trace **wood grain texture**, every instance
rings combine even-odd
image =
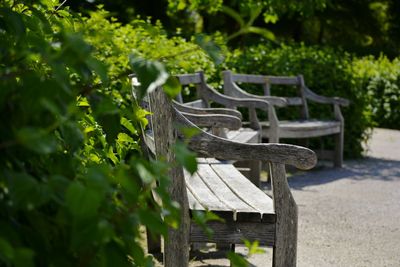
[[[203,115],[210,114],[217,114],[234,116],[240,119],[242,119],[242,115],[239,111],[231,109],[223,108],[201,108],[189,106],[191,105],[187,103],[183,104],[175,101],[173,103],[176,108],[181,112],[191,113],[196,114],[205,114]]]
[[[238,117],[229,115],[219,114],[196,114],[184,112],[181,113],[188,119],[195,124],[200,127],[209,127],[224,128],[232,130],[236,130],[240,129],[242,125],[241,121]]]
[[[243,99],[228,97],[220,93],[208,85],[203,72],[200,71],[194,74],[187,74],[177,76],[179,77],[186,77],[184,82],[181,85],[185,85],[190,82],[195,85],[197,97],[201,99],[202,107],[210,107],[212,101],[213,102],[222,105],[232,110],[237,107],[245,107],[249,109],[250,114],[251,128],[258,131],[254,133],[259,136],[257,141],[261,141],[261,128],[255,110],[257,108],[267,111],[272,120],[277,120],[275,112],[272,105],[268,102],[259,98],[255,101],[247,99]],[[259,180],[261,169],[258,162],[247,161],[247,163],[251,171],[252,177],[254,181]],[[212,133],[223,138],[228,138],[224,129],[219,126],[215,127],[212,127]],[[190,105],[190,103],[185,103],[186,105]]]
[[[169,191],[171,198],[179,203],[182,209],[179,228],[175,230],[169,228],[168,235],[164,247],[164,266],[188,266],[190,242],[241,243],[246,239],[251,241],[258,240],[261,245],[274,246],[274,266],[295,266],[296,256],[297,218],[297,210],[286,180],[284,164],[289,164],[302,168],[309,168],[316,164],[316,156],[311,150],[291,145],[275,144],[250,144],[235,142],[215,136],[200,129],[190,121],[172,105],[159,87],[150,96],[150,110],[153,114],[150,121],[152,127],[145,133],[148,137],[148,143],[152,143],[156,159],[162,159],[171,165],[169,175],[172,179]],[[196,127],[200,133],[189,141],[190,148],[210,156],[210,158],[198,158],[199,168],[195,174],[190,175],[181,168],[174,164],[175,160],[172,147],[177,137],[184,138],[174,127],[177,123],[183,126]],[[273,200],[245,177],[228,161],[219,161],[215,157],[237,160],[263,160],[271,162],[271,173],[274,199]],[[190,217],[194,210],[201,211],[210,210],[224,218],[225,222],[212,221],[206,224],[215,232],[211,237],[206,235],[201,227],[195,224],[191,224]]]
[[[273,246],[275,238],[275,225],[273,224],[254,222],[231,222],[227,221],[223,223],[219,222],[210,222],[206,225],[213,230],[214,234],[213,236],[207,236],[204,232],[202,228],[194,224],[191,225],[190,234],[190,242],[228,243],[233,244],[242,244],[244,239],[252,241],[258,240],[260,243],[260,245]]]
[[[180,267],[188,266],[189,254],[189,232],[190,224],[188,200],[182,167],[170,167],[169,175],[172,179],[168,190],[172,200],[176,201],[181,206],[182,210],[180,214],[180,225],[177,230],[169,228],[168,233],[168,237],[165,241],[164,256],[164,265],[167,267]],[[177,133],[173,126],[174,113],[171,105],[161,88],[157,88],[154,92],[150,94],[150,108],[153,113],[152,120],[152,126],[155,138],[155,143],[156,159],[160,159],[164,158],[171,166],[174,166],[175,158],[171,147],[176,141]]]
[[[297,233],[298,213],[297,206],[290,191],[287,181],[285,167],[283,164],[273,163],[270,165],[271,175],[271,181],[276,217],[276,239],[273,251],[273,267],[289,267],[287,266],[296,267],[297,248]]]
[[[178,122],[183,125],[196,128],[198,129],[200,133],[190,140],[189,145],[190,148],[205,156],[224,159],[237,160],[260,160],[288,164],[301,169],[308,169],[314,167],[316,163],[316,157],[314,152],[309,149],[293,145],[281,144],[248,144],[236,142],[225,139],[215,136],[203,131],[184,117],[184,116],[177,111],[176,117]]]

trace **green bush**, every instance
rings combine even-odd
[[[167,176],[168,166],[160,162],[148,161],[139,149],[138,138],[139,124],[144,122],[145,112],[132,106],[129,80],[127,76],[131,71],[128,55],[133,53],[131,65],[139,72],[139,80],[150,81],[166,75],[162,65],[152,61],[142,61],[141,57],[163,61],[171,72],[191,71],[200,68],[213,72],[210,58],[194,44],[179,38],[168,39],[160,26],[153,26],[141,20],[124,26],[114,21],[105,19],[106,11],[94,12],[90,18],[74,16],[56,1],[34,1],[25,3],[7,0],[0,2],[0,112],[2,126],[0,140],[0,266],[151,266],[152,259],[144,254],[140,228],[145,225],[152,233],[165,235],[168,226],[177,227],[179,210],[166,191],[169,181]],[[164,200],[162,207],[152,200],[152,186],[155,182],[159,184],[155,192]]]
[[[353,63],[353,69],[357,82],[357,86],[367,92],[369,99],[368,104],[371,111],[373,120],[378,127],[396,129],[400,129],[400,61],[398,58],[391,61],[384,56],[382,56],[377,59],[373,57],[366,57],[354,60]]]
[[[368,96],[365,89],[360,88],[353,72],[352,57],[348,54],[330,49],[326,48],[307,47],[303,45],[285,45],[275,48],[265,45],[259,45],[242,49],[235,50],[227,56],[225,67],[239,73],[248,73],[270,75],[294,75],[303,74],[307,85],[310,89],[319,94],[327,96],[337,96],[350,99],[352,105],[341,109],[345,118],[345,145],[344,152],[346,157],[357,157],[361,155],[362,149],[361,142],[367,138],[366,129],[374,125],[369,110]],[[332,117],[333,114],[331,106],[323,105],[310,105],[310,116],[317,114],[321,118]]]

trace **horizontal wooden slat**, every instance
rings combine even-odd
[[[181,84],[181,85],[196,84],[201,83],[201,79],[200,75],[196,73],[197,74],[186,74],[178,75],[176,76]]]
[[[199,203],[204,207],[210,210],[221,211],[231,211],[232,209],[218,199],[208,187],[202,180],[196,172],[192,176],[187,172],[185,172],[185,176],[186,186],[193,196],[197,201]]]
[[[262,75],[243,74],[232,74],[232,81],[235,82],[252,83],[261,84],[265,84],[266,82],[266,76]]]
[[[189,204],[189,208],[192,210],[205,211],[205,209],[202,205],[193,195],[189,189],[187,189],[188,200]]]
[[[287,101],[287,105],[303,105],[303,101],[302,98],[298,97],[285,97],[286,101]]]
[[[260,84],[270,83],[271,84],[292,85],[300,85],[298,77],[294,76],[287,77],[281,76],[270,76],[262,75],[242,74],[232,74],[232,81],[235,82],[249,83]]]
[[[255,130],[248,128],[241,128],[241,129],[234,131],[233,130],[227,132],[227,138],[230,140],[243,143],[256,143],[259,141],[258,136],[259,136],[259,132]]]
[[[260,245],[273,246],[275,242],[275,225],[273,224],[252,222],[208,222],[207,225],[209,227],[213,230],[214,234],[210,237],[205,234],[203,229],[199,226],[195,224],[191,224],[190,235],[190,241],[193,242],[226,243],[237,244],[243,243],[244,240],[254,241],[257,240],[260,242]]]
[[[298,77],[293,76],[289,77],[277,76],[266,76],[268,81],[270,84],[283,85],[300,85],[300,83]]]
[[[263,192],[246,178],[232,165],[224,165],[212,164],[211,166],[214,170],[234,193],[245,202],[252,207],[262,214],[262,216],[270,216],[274,218],[275,216],[272,199]]]
[[[210,189],[220,201],[224,203],[227,206],[233,209],[234,212],[241,212],[239,211],[257,213],[258,211],[250,206],[246,203],[233,192],[231,190],[223,180],[221,180],[225,178],[219,176],[209,164],[198,164],[198,173],[201,178],[205,184],[207,184]],[[229,164],[216,164],[221,168],[226,168],[233,165]],[[242,177],[243,180],[247,178]]]
[[[203,100],[199,99],[197,100],[195,100],[190,102],[186,102],[184,105],[191,107],[200,108],[206,108],[206,106]]]

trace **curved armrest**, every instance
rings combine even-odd
[[[318,103],[327,104],[333,104],[343,106],[348,106],[350,103],[350,101],[346,99],[338,97],[328,97],[319,95],[315,93],[307,87],[304,87],[305,91],[305,94],[306,98]]]
[[[204,98],[208,99],[225,106],[230,107],[234,106],[239,107],[256,108],[268,111],[270,109],[269,108],[273,107],[268,101],[259,99],[247,98],[238,98],[230,96],[226,96],[226,95],[220,93],[206,84],[203,85],[201,89],[201,93]]]
[[[234,96],[240,98],[247,98],[252,99],[265,100],[269,102],[271,104],[279,107],[283,107],[287,105],[288,103],[286,99],[282,97],[268,96],[262,96],[251,94],[245,91],[239,87],[236,83],[232,82],[229,84],[231,85],[233,90],[231,91]]]
[[[189,147],[193,150],[198,152],[206,156],[230,160],[259,160],[277,163],[292,165],[300,169],[309,169],[315,166],[317,159],[315,154],[312,150],[298,146],[283,144],[275,144],[271,143],[267,144],[251,144],[235,142],[215,136],[199,129],[197,129],[201,132],[189,141]],[[175,117],[178,122],[186,126],[198,128],[184,117],[179,111],[175,110]]]
[[[237,130],[241,128],[242,124],[240,119],[234,116],[219,114],[195,114],[191,113],[181,112],[185,117],[197,126],[200,127],[209,127],[226,128],[232,130]]]
[[[234,116],[240,119],[241,121],[242,117],[242,114],[238,111],[233,109],[221,108],[201,108],[188,106],[184,104],[182,104],[176,101],[173,101],[173,104],[179,111],[187,113],[198,114],[204,114],[202,115],[211,114],[217,114]]]

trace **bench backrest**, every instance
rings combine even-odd
[[[190,74],[184,74],[178,75],[176,76],[182,86],[190,85],[194,85],[196,88],[196,95],[198,99],[189,102],[185,102],[185,105],[202,108],[206,108],[210,107],[210,103],[209,102],[204,95],[205,91],[206,93],[205,87],[208,86],[205,79],[204,73],[201,71],[198,72]],[[183,98],[181,94],[181,93],[177,96],[176,100],[181,103],[183,103]]]
[[[227,70],[223,71],[224,89],[224,94],[232,96],[241,97],[240,92],[244,91],[239,87],[237,83],[244,83],[261,85],[265,96],[278,96],[276,95],[271,95],[271,89],[272,85],[278,85],[293,86],[297,88],[297,96],[289,97],[284,97],[286,100],[288,105],[296,106],[300,106],[301,110],[301,119],[308,119],[309,115],[305,92],[305,86],[304,79],[302,75],[294,76],[274,76],[264,75],[242,74],[237,74]]]

